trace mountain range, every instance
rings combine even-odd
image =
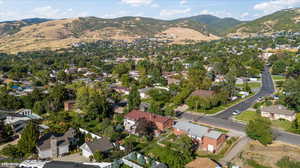
[[[99,40],[107,40],[109,39],[130,41],[141,38],[155,38],[163,40],[170,40],[174,43],[179,44],[194,42],[216,40],[224,37],[237,36],[244,37],[255,36],[261,34],[270,34],[275,32],[286,31],[296,32],[300,30],[300,8],[283,10],[251,21],[242,21],[232,18],[219,18],[215,16],[207,15],[202,15],[172,20],[164,20],[142,17],[123,17],[112,19],[105,19],[93,17],[54,20],[41,18],[26,19],[18,21],[14,21],[0,22],[0,52],[5,52],[14,53],[22,51],[30,51],[44,49],[53,49],[66,48],[72,46],[72,44],[80,42],[91,42]]]

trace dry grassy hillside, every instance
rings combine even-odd
[[[109,19],[104,19],[94,18],[84,18],[68,19],[48,21],[23,27],[15,33],[8,35],[0,35],[0,52],[16,53],[17,52],[31,51],[45,49],[55,50],[55,49],[71,47],[73,43],[84,42],[91,42],[99,40],[106,40],[110,39],[119,40],[132,41],[139,38],[151,37],[155,36],[162,39],[166,39],[168,37],[172,37],[173,43],[182,44],[188,41],[205,41],[218,39],[218,37],[205,32],[205,27],[201,24],[189,21],[173,22],[164,21],[145,18],[133,18]]]

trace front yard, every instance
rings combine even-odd
[[[243,112],[239,115],[234,117],[236,118],[235,119],[240,121],[248,123],[249,121],[254,120],[257,116],[258,118],[258,115],[256,111],[252,111],[250,110],[248,111]],[[292,122],[285,120],[272,120],[271,123],[272,121],[272,126],[274,127],[288,131],[291,127]],[[300,118],[300,114],[297,115],[298,121]]]

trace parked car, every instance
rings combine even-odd
[[[238,110],[234,110],[232,114],[234,115],[238,115],[242,112]]]

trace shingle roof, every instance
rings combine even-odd
[[[87,145],[93,153],[98,152],[96,151],[105,152],[113,148],[113,146],[111,142],[110,142],[108,138],[104,137],[103,137],[100,139],[95,140],[92,142],[86,142]]]
[[[278,114],[290,115],[294,115],[295,113],[295,112],[286,108],[285,106],[281,105],[270,105],[272,106],[267,106],[263,107],[261,111],[264,112],[266,112]]]
[[[163,123],[171,119],[168,117],[166,117],[162,116],[147,112],[145,112],[138,110],[132,110],[131,112],[126,115],[125,114],[125,118],[136,121],[142,118],[146,118],[144,119],[154,122],[158,122]]]
[[[209,131],[205,136],[213,139],[217,139],[223,134],[221,132],[215,131]]]
[[[70,138],[74,137],[74,134],[73,134],[75,130],[72,128],[70,128],[67,132],[63,134],[49,133],[46,134],[41,137],[38,142],[38,148],[41,150],[46,150],[50,148],[51,148],[51,137],[52,137],[56,138],[57,142],[57,146],[60,146],[69,145],[69,141],[68,138]]]
[[[193,92],[192,92],[191,96],[195,96],[208,97],[212,96],[216,93],[214,91],[204,90],[197,90]]]
[[[183,121],[178,121],[174,126],[174,128],[187,132],[188,134],[195,137],[202,138],[209,130],[209,128],[207,127],[202,126],[190,123],[191,122]]]

